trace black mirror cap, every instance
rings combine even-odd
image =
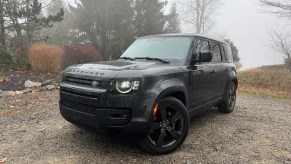
[[[209,52],[200,52],[199,55],[199,62],[211,62],[213,58],[213,56],[212,52],[208,51]]]

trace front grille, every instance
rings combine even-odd
[[[82,85],[86,86],[95,87],[100,87],[102,86],[102,82],[100,81],[91,80],[91,79],[80,78],[68,76],[69,77],[66,77],[65,81],[72,84]]]
[[[70,109],[73,110],[81,112],[92,115],[96,115],[97,111],[97,107],[96,106],[86,105],[88,104],[83,104],[67,100],[62,100],[61,103],[62,106]]]
[[[84,79],[72,77],[66,77],[66,81],[72,83],[74,83],[86,85],[92,85],[93,80]]]

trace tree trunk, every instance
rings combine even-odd
[[[197,20],[196,27],[196,33],[201,33],[201,25],[200,14],[201,14],[200,11],[201,11],[200,8],[201,10],[200,0],[196,0],[196,22]]]
[[[6,44],[5,28],[4,15],[4,7],[3,0],[0,0],[0,29],[1,27],[0,36],[0,42],[1,46],[5,46]]]

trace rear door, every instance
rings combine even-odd
[[[215,41],[210,41],[210,50],[213,54],[213,59],[211,63],[211,82],[212,80],[211,91],[212,89],[211,99],[215,99],[218,98],[224,94],[225,89],[227,81],[227,74],[226,70],[227,66],[223,59],[223,56],[224,50],[220,43]]]

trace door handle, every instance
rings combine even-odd
[[[216,73],[215,69],[214,71],[213,69],[211,72],[211,75],[215,75]]]

